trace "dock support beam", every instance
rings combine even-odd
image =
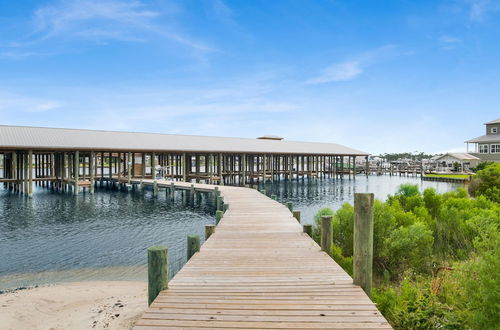
[[[151,304],[161,291],[168,288],[168,248],[161,246],[156,246],[148,248],[148,306]]]
[[[356,193],[354,197],[354,221],[353,252],[353,284],[361,286],[368,296],[371,297],[372,281],[373,253],[373,230],[374,226],[373,221],[373,217],[374,193]]]

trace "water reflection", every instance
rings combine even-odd
[[[204,224],[213,224],[213,202],[207,193],[195,199],[188,198],[188,193],[177,193],[174,199],[161,190],[157,198],[153,198],[150,190],[125,192],[106,190],[96,190],[96,195],[82,194],[76,196],[66,193],[55,193],[39,187],[31,199],[0,189],[0,289],[38,284],[82,280],[146,280],[146,248],[153,245],[166,245],[169,249],[169,264],[171,275],[177,272],[186,261],[186,235],[197,234],[204,240]],[[269,194],[276,194],[281,202],[292,201],[295,209],[302,210],[302,223],[311,223],[313,215],[323,207],[339,208],[343,202],[352,202],[355,192],[373,192],[378,199],[384,200],[388,194],[393,194],[401,183],[418,184],[421,188],[434,187],[441,193],[456,188],[457,184],[422,181],[418,178],[409,178],[393,176],[368,177],[359,176],[355,179],[338,179],[268,183],[264,186]]]

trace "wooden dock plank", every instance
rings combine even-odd
[[[236,329],[304,329],[324,328],[361,329],[390,329],[391,327],[362,289],[352,284],[352,278],[338,265],[308,236],[302,232],[302,227],[292,215],[287,207],[253,189],[225,186],[218,186],[229,208],[212,235],[169,283],[169,289],[161,292],[136,325],[135,329],[215,328]],[[215,185],[193,184],[195,191],[209,192],[214,190]],[[191,183],[173,182],[176,189],[192,189]],[[170,189],[172,181],[158,180],[156,185]],[[146,185],[153,185],[153,180],[141,180]]]

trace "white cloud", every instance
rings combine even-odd
[[[500,11],[500,3],[496,0],[490,1],[492,0],[465,0],[469,7],[469,17],[472,21],[476,21],[480,22],[484,20],[487,15],[492,12]]]
[[[331,65],[323,70],[323,73],[316,77],[309,79],[304,83],[309,84],[318,84],[331,82],[344,81],[352,80],[356,78],[361,74],[362,74],[363,70],[359,61],[350,61]]]
[[[34,30],[25,40],[11,43],[12,47],[30,46],[50,39],[83,39],[101,43],[114,40],[132,42],[146,41],[153,37],[159,37],[184,46],[200,51],[212,51],[212,48],[182,32],[180,27],[176,24],[178,11],[172,6],[165,10],[166,5],[162,6],[162,10],[153,9],[147,4],[137,0],[60,0],[39,8],[34,13],[33,24]]]
[[[463,41],[460,38],[447,35],[443,35],[439,38],[440,42],[447,44],[455,44],[460,43]]]
[[[365,70],[365,68],[379,62],[398,56],[408,54],[410,53],[399,52],[396,46],[392,45],[388,45],[376,48],[359,55],[350,60],[329,65],[317,76],[308,79],[303,83],[308,84],[318,84],[343,81],[347,81],[355,79],[362,75]]]
[[[457,37],[446,35],[442,35],[439,39],[440,47],[441,49],[446,50],[450,50],[455,49],[462,43],[462,39]]]
[[[51,111],[63,107],[63,102],[48,99],[35,97],[27,97],[17,94],[5,92],[0,92],[0,113],[9,114],[19,116],[22,112],[26,116],[28,116],[27,113],[38,113]]]

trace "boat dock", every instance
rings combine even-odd
[[[202,328],[273,329],[279,328],[296,329],[314,328],[330,329],[334,328],[351,329],[391,329],[390,325],[377,309],[375,305],[360,287],[353,284],[352,278],[304,232],[303,228],[287,207],[254,189],[226,186],[219,186],[220,193],[229,207],[211,236],[168,283],[168,289],[161,291],[149,308],[136,323],[135,330],[166,328]],[[216,186],[212,185],[158,180],[142,180],[142,184],[167,189],[188,189],[205,192],[214,190]]]

